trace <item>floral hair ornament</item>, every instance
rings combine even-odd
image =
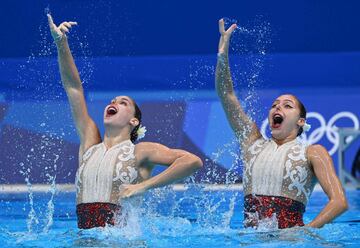
[[[137,131],[137,140],[139,140],[145,137],[145,135],[146,131],[147,131],[145,126],[142,126],[141,123]]]
[[[309,124],[305,121],[305,124],[303,126],[303,130],[304,132],[308,132],[311,128],[311,125]]]

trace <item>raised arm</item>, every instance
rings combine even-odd
[[[233,83],[230,70],[228,52],[230,39],[233,32],[236,28],[236,24],[234,24],[227,30],[225,30],[224,25],[224,21],[222,18],[219,22],[219,31],[221,35],[219,43],[218,52],[218,57],[217,61],[215,82],[217,93],[220,99],[228,120],[233,130],[238,138],[240,138],[242,145],[250,144],[261,136],[261,135],[256,125],[247,115],[243,109],[236,95],[233,87]]]
[[[62,83],[68,97],[74,122],[75,122],[76,129],[80,138],[80,143],[79,158],[81,159],[83,153],[91,146],[101,142],[101,138],[97,126],[91,118],[88,113],[83,91],[81,80],[68,44],[67,34],[72,26],[77,25],[77,22],[64,22],[57,26],[54,23],[50,14],[47,15],[51,34],[57,47],[58,55],[58,60]]]
[[[348,206],[344,191],[340,182],[336,175],[332,160],[325,148],[319,145],[313,145],[308,148],[308,157],[313,167],[316,176],[321,186],[328,197],[329,201],[327,204],[317,216],[317,217],[308,224],[308,226],[318,228],[330,222],[346,210]]]
[[[170,184],[185,178],[191,175],[203,165],[202,161],[196,156],[183,150],[175,149],[171,149],[161,144],[148,142],[143,142],[138,144],[136,150],[137,157],[141,162],[142,172],[142,176],[148,179],[138,184],[124,186],[121,197],[125,198],[143,193],[144,192],[149,189],[164,186]],[[158,164],[168,166],[166,170],[156,176],[149,178],[154,164]]]

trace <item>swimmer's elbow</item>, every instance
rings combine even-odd
[[[203,163],[201,159],[197,156],[196,155],[192,155],[192,164],[194,169],[197,170],[201,169],[203,167]]]
[[[203,163],[201,159],[197,156],[189,152],[187,152],[181,156],[182,163],[181,164],[182,168],[184,165],[190,173],[191,171],[191,174],[200,169],[203,167]]]
[[[341,201],[340,205],[342,212],[344,212],[348,210],[348,203],[346,199],[345,199]]]
[[[344,197],[343,199],[339,199],[335,201],[335,205],[337,210],[338,210],[339,214],[340,214],[348,210],[348,203],[346,199]]]

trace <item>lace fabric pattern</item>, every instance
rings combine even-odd
[[[129,165],[127,162],[130,160],[135,160],[134,151],[135,146],[132,144],[128,144],[120,147],[120,151],[118,157],[118,161],[116,162],[115,175],[113,179],[114,182],[118,180],[122,183],[129,184],[133,183],[138,176],[138,173],[134,166]]]
[[[304,203],[307,203],[312,191],[315,184],[315,176],[307,160],[306,155],[306,146],[299,144],[295,144],[297,145],[291,147],[285,163],[284,184],[283,182],[284,191],[288,191],[288,193],[293,199],[295,198]]]
[[[290,198],[306,204],[314,187],[316,179],[306,156],[306,145],[302,144],[297,140],[294,140],[279,146],[272,140],[267,140],[260,137],[247,151],[247,160],[245,164],[245,169],[243,174],[244,192],[245,195],[252,194],[279,196]]]
[[[133,184],[139,182],[139,172],[136,164],[135,151],[135,145],[129,140],[127,140],[107,149],[105,144],[101,143],[92,147],[85,152],[82,158],[82,162],[77,172],[76,178],[77,198],[77,203],[102,202],[108,202],[118,204],[121,189],[121,185],[128,184]]]

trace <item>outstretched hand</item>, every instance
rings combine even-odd
[[[51,34],[54,40],[55,41],[59,41],[65,37],[66,37],[66,33],[69,33],[69,30],[73,27],[71,26],[77,25],[77,22],[63,22],[58,26],[55,25],[52,18],[50,14],[47,14],[49,27],[50,27]]]
[[[224,19],[220,19],[219,22],[219,31],[221,35],[220,41],[219,42],[218,53],[223,54],[223,53],[227,54],[228,52],[230,38],[233,32],[237,27],[237,25],[236,24],[232,24],[227,30],[225,30],[224,23]]]

